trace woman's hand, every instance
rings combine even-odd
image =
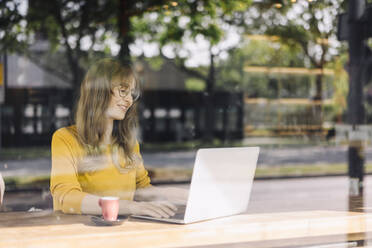
[[[166,199],[171,202],[178,205],[186,205],[187,203],[189,190],[188,189],[173,187],[166,187],[161,189]]]
[[[130,214],[137,215],[144,215],[156,218],[168,218],[174,215],[177,210],[176,206],[169,202],[164,201],[142,202],[131,201],[127,201],[126,204]]]
[[[127,200],[119,200],[119,215],[146,215],[151,217],[160,218],[168,218],[174,215],[177,210],[177,207],[171,203],[166,201],[158,201],[142,202]],[[102,211],[98,203],[100,197],[95,195],[87,194],[85,198],[83,199],[81,209],[82,213],[86,214],[90,214],[101,215]]]

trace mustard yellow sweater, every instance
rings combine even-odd
[[[50,184],[50,188],[53,198],[53,206],[55,211],[60,210],[66,213],[81,213],[81,202],[87,193],[99,196],[115,196],[125,200],[133,200],[135,189],[150,186],[150,179],[147,171],[142,164],[130,170],[126,173],[120,173],[113,163],[111,153],[112,151],[111,146],[107,146],[103,156],[106,156],[105,164],[102,169],[96,171],[84,172],[78,171],[78,164],[84,156],[84,149],[79,143],[76,137],[76,126],[69,126],[71,127],[61,128],[54,133],[51,146],[52,152],[52,164]],[[135,150],[139,155],[139,146],[138,142]],[[121,156],[119,159],[123,159]]]

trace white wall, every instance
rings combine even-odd
[[[27,57],[20,56],[16,54],[11,54],[13,55],[8,55],[8,83],[7,87],[12,88],[33,88],[54,87],[65,88],[69,87],[69,83],[62,80],[51,73],[47,72],[26,58]]]

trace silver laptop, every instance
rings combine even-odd
[[[169,218],[154,218],[147,216],[134,216],[132,217],[175,223],[186,224],[211,219],[219,217],[235,215],[246,211],[248,205],[259,152],[259,147],[241,147],[239,148],[220,148],[200,149],[197,151],[189,193],[186,206],[177,206],[179,210],[176,215]]]

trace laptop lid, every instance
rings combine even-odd
[[[259,152],[259,147],[240,147],[238,148],[219,148],[199,149],[196,156],[185,215],[184,219],[184,223],[188,223],[241,213],[246,211],[249,200]]]

